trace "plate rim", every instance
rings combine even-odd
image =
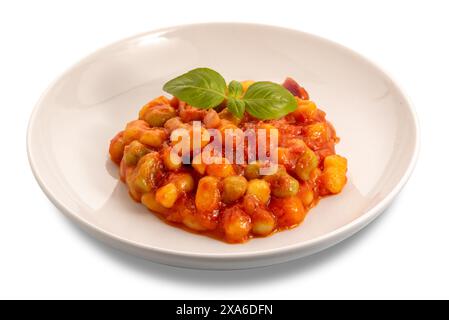
[[[26,136],[27,156],[34,176],[43,192],[56,207],[67,216],[100,240],[116,247],[138,248],[147,252],[174,257],[197,258],[210,258],[216,260],[243,258],[252,259],[261,258],[275,255],[287,255],[320,247],[315,252],[325,248],[345,239],[359,231],[382,213],[399,193],[408,181],[416,165],[420,149],[420,127],[416,110],[410,99],[396,79],[376,63],[363,55],[337,42],[311,33],[275,25],[243,22],[206,22],[175,25],[140,33],[119,40],[95,50],[68,68],[52,82],[41,95],[34,107],[29,119]],[[413,145],[413,153],[406,170],[400,179],[390,192],[374,206],[352,221],[330,232],[305,241],[281,247],[251,252],[223,253],[199,253],[173,250],[164,248],[145,245],[122,237],[103,229],[81,217],[67,208],[64,204],[55,197],[51,190],[46,186],[45,181],[37,167],[36,161],[33,157],[31,143],[34,123],[43,101],[47,95],[61,79],[90,58],[100,52],[125,42],[142,37],[165,33],[170,31],[193,27],[224,26],[230,25],[237,27],[251,27],[276,29],[280,31],[296,33],[331,44],[361,59],[382,74],[400,94],[405,102],[405,106],[410,112],[414,130],[416,134]],[[115,242],[110,244],[107,240]]]

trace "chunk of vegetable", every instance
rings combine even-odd
[[[142,193],[150,192],[155,186],[162,173],[161,162],[159,158],[159,154],[155,152],[150,152],[142,157],[138,162],[135,170],[133,170],[129,180],[128,184],[130,188],[132,187]]]
[[[226,203],[230,203],[239,199],[244,196],[245,193],[247,188],[248,183],[247,181],[244,177],[240,176],[228,176],[230,177],[226,177],[223,181],[223,201]]]
[[[277,197],[281,197],[281,198],[294,196],[298,193],[299,189],[299,182],[294,178],[287,173],[284,168],[284,170],[278,170],[278,172],[273,175],[267,176],[263,178],[270,183],[271,187],[272,194]]]
[[[176,113],[175,109],[168,104],[164,105],[158,105],[151,108],[146,111],[141,119],[146,121],[151,127],[163,127],[167,120],[168,120],[175,117]]]
[[[124,153],[124,157],[123,158],[127,166],[135,166],[141,157],[151,151],[144,145],[138,141],[134,139],[129,145],[125,147]]]
[[[301,180],[305,181],[309,180],[311,172],[316,168],[317,168],[319,160],[315,153],[311,150],[308,147],[299,157],[297,161],[295,170],[296,174]]]
[[[256,161],[254,161],[246,166],[245,171],[244,173],[246,178],[251,180],[252,179],[256,179],[260,177],[260,171],[259,173],[260,168],[260,164]]]

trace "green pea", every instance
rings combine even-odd
[[[138,189],[142,192],[148,192],[156,186],[159,177],[161,172],[162,165],[157,152],[150,152],[142,157],[138,162],[136,169],[135,184]]]

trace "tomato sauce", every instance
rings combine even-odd
[[[207,110],[195,108],[176,98],[159,97],[144,105],[139,113],[139,119],[131,122],[111,140],[109,151],[111,159],[119,166],[121,180],[128,186],[130,195],[134,200],[140,202],[161,219],[174,226],[231,243],[242,243],[254,237],[264,237],[279,231],[296,227],[303,221],[307,213],[322,197],[339,193],[346,183],[347,160],[335,153],[335,146],[339,141],[334,128],[325,115],[309,97],[308,92],[290,77],[282,84],[295,96],[298,109],[280,119],[262,121],[245,114],[241,120],[232,115],[225,106]],[[216,164],[194,163],[177,163],[169,155],[180,141],[171,139],[171,134],[178,129],[192,130],[194,121],[201,121],[201,146],[195,150],[191,144],[188,151],[181,155],[181,159],[203,156],[207,146],[215,141],[220,143],[226,131],[270,129],[276,132],[278,165],[277,170],[268,175],[261,174],[263,168],[269,164],[258,161],[248,163],[248,146],[245,141],[234,140],[234,145],[242,144],[244,148],[244,163],[234,163],[234,159],[227,159],[224,150],[218,156],[222,161]],[[220,132],[220,137],[210,135],[214,128]]]

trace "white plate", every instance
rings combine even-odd
[[[417,157],[418,143],[418,131],[416,115],[403,93],[385,73],[364,58],[350,50],[327,40],[297,31],[262,25],[218,23],[180,26],[139,35],[119,42],[100,50],[86,58],[69,70],[50,87],[40,100],[31,117],[28,132],[28,153],[32,169],[38,182],[51,201],[64,213],[94,236],[115,247],[154,261],[179,266],[213,269],[235,269],[269,265],[295,259],[329,247],[357,232],[381,213],[402,188],[410,174]],[[349,181],[342,194],[321,200],[318,206],[310,211],[304,223],[297,228],[239,245],[231,245],[203,236],[195,235],[167,225],[129,198],[126,186],[118,180],[118,168],[108,160],[108,141],[129,121],[137,117],[138,110],[145,102],[163,93],[161,89],[164,82],[182,73],[199,66],[211,67],[223,74],[226,79],[250,79],[280,81],[290,75],[304,85],[318,105],[327,112],[328,118],[335,126],[341,139],[336,151],[349,159]]]

